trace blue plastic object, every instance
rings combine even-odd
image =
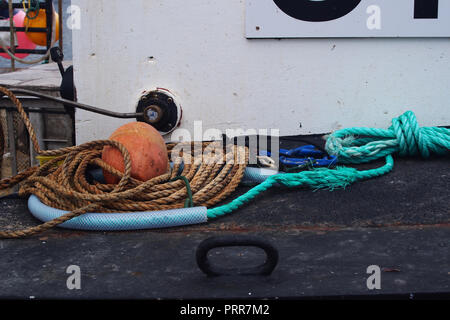
[[[336,156],[331,156],[318,149],[312,145],[307,145],[288,150],[286,149],[279,149],[279,155],[280,163],[285,166],[294,167],[309,165],[316,167],[328,167],[336,165],[338,160]],[[260,154],[262,156],[267,156],[271,157],[271,152],[267,151],[261,151]]]

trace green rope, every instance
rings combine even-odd
[[[185,202],[185,208],[192,208],[194,207],[193,196],[189,180],[184,176],[178,176],[168,182],[173,182],[179,180],[183,180],[186,185],[187,193],[188,197]]]
[[[419,128],[414,112],[408,111],[403,115],[392,120],[392,125],[389,129],[353,128],[340,130],[329,136],[326,145],[327,152],[338,156],[339,162],[356,164],[365,163],[385,157],[387,162],[384,166],[374,169],[362,171],[347,167],[338,167],[334,169],[317,169],[295,173],[278,174],[270,177],[262,183],[226,205],[208,210],[208,218],[213,219],[233,212],[273,186],[280,185],[288,187],[309,187],[315,189],[327,188],[331,190],[343,188],[358,181],[374,178],[384,175],[393,170],[394,162],[392,155],[397,153],[401,156],[416,155],[420,154],[426,159],[432,154],[443,155],[448,154],[450,149],[450,129],[433,127],[429,128]]]
[[[37,18],[39,14],[40,8],[40,4],[39,0],[31,0],[31,2],[29,2],[29,6],[26,12],[26,16],[29,20],[33,20]],[[21,1],[25,4],[25,0]],[[34,15],[30,15],[30,13],[34,13]]]
[[[409,111],[401,116],[392,120],[392,125],[388,130],[367,128],[351,128],[338,131],[329,136],[326,144],[326,148],[329,153],[338,157],[340,163],[352,163],[356,164],[369,162],[389,155],[398,153],[401,157],[421,155],[425,158],[429,158],[431,154],[442,155],[448,153],[450,146],[450,130],[445,128],[429,127],[419,127],[415,116],[413,112]]]

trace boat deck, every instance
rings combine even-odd
[[[394,171],[383,177],[354,184],[345,189],[332,191],[278,188],[270,190],[237,212],[204,225],[170,229],[133,232],[84,232],[55,229],[40,235],[18,240],[0,240],[0,298],[96,298],[100,299],[163,298],[181,299],[212,298],[293,298],[398,294],[402,295],[430,293],[435,294],[450,294],[450,157],[440,157],[427,160],[412,158],[396,158]],[[212,235],[259,235],[277,246],[280,255],[279,264],[271,276],[228,276],[212,278],[206,277],[196,265],[195,252],[198,244]],[[38,224],[27,210],[26,200],[1,200],[0,229],[15,229]],[[250,265],[263,261],[264,253],[252,248],[212,250],[215,263]],[[381,290],[369,291],[365,282],[369,276],[366,272],[369,265],[381,266]],[[74,264],[81,268],[81,290],[68,290],[66,268]],[[282,140],[282,147],[292,147],[299,144],[290,140]],[[363,169],[383,164],[378,162],[359,167]],[[233,197],[249,189],[241,186]],[[320,137],[308,137],[316,142],[321,143]]]

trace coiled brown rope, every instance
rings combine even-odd
[[[49,222],[22,230],[10,231],[0,231],[0,238],[18,238],[40,233],[76,217],[89,212],[125,212],[150,211],[183,208],[187,195],[186,183],[180,180],[171,181],[179,175],[186,177],[191,188],[193,201],[196,206],[211,207],[228,197],[237,188],[243,177],[248,161],[248,149],[240,146],[227,146],[228,152],[217,152],[218,148],[223,149],[221,142],[190,144],[188,149],[201,150],[201,152],[182,152],[172,168],[168,167],[168,173],[145,182],[138,181],[130,177],[131,165],[129,153],[123,145],[111,140],[103,140],[93,141],[82,145],[55,150],[41,151],[34,130],[21,103],[13,93],[4,87],[0,87],[0,92],[7,96],[16,107],[27,128],[34,148],[39,155],[57,157],[39,167],[34,167],[20,173],[14,177],[0,180],[0,191],[20,184],[20,196],[35,195],[46,205],[71,212]],[[100,160],[104,146],[113,146],[120,150],[124,158],[126,172],[122,173]],[[89,166],[99,167],[121,178],[117,185],[108,185],[97,182],[89,183],[86,178],[86,172]],[[174,151],[175,144],[168,145],[169,155]],[[186,150],[187,145],[180,145],[182,150]],[[56,165],[63,160],[61,167]],[[178,173],[183,165],[181,174]]]

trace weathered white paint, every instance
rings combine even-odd
[[[80,102],[124,112],[133,112],[141,92],[152,87],[166,87],[180,97],[183,110],[182,127],[192,130],[196,120],[203,120],[203,129],[214,128],[224,130],[228,128],[279,128],[282,135],[322,133],[348,126],[363,126],[386,127],[391,118],[411,109],[416,113],[422,125],[450,125],[450,41],[446,39],[329,39],[249,40],[245,38],[245,1],[181,0],[132,0],[128,1],[108,0],[72,0],[73,4],[81,7],[81,30],[73,32],[73,44],[76,85]],[[108,137],[115,128],[128,121],[114,119],[79,111],[77,115],[77,132],[78,142]]]

